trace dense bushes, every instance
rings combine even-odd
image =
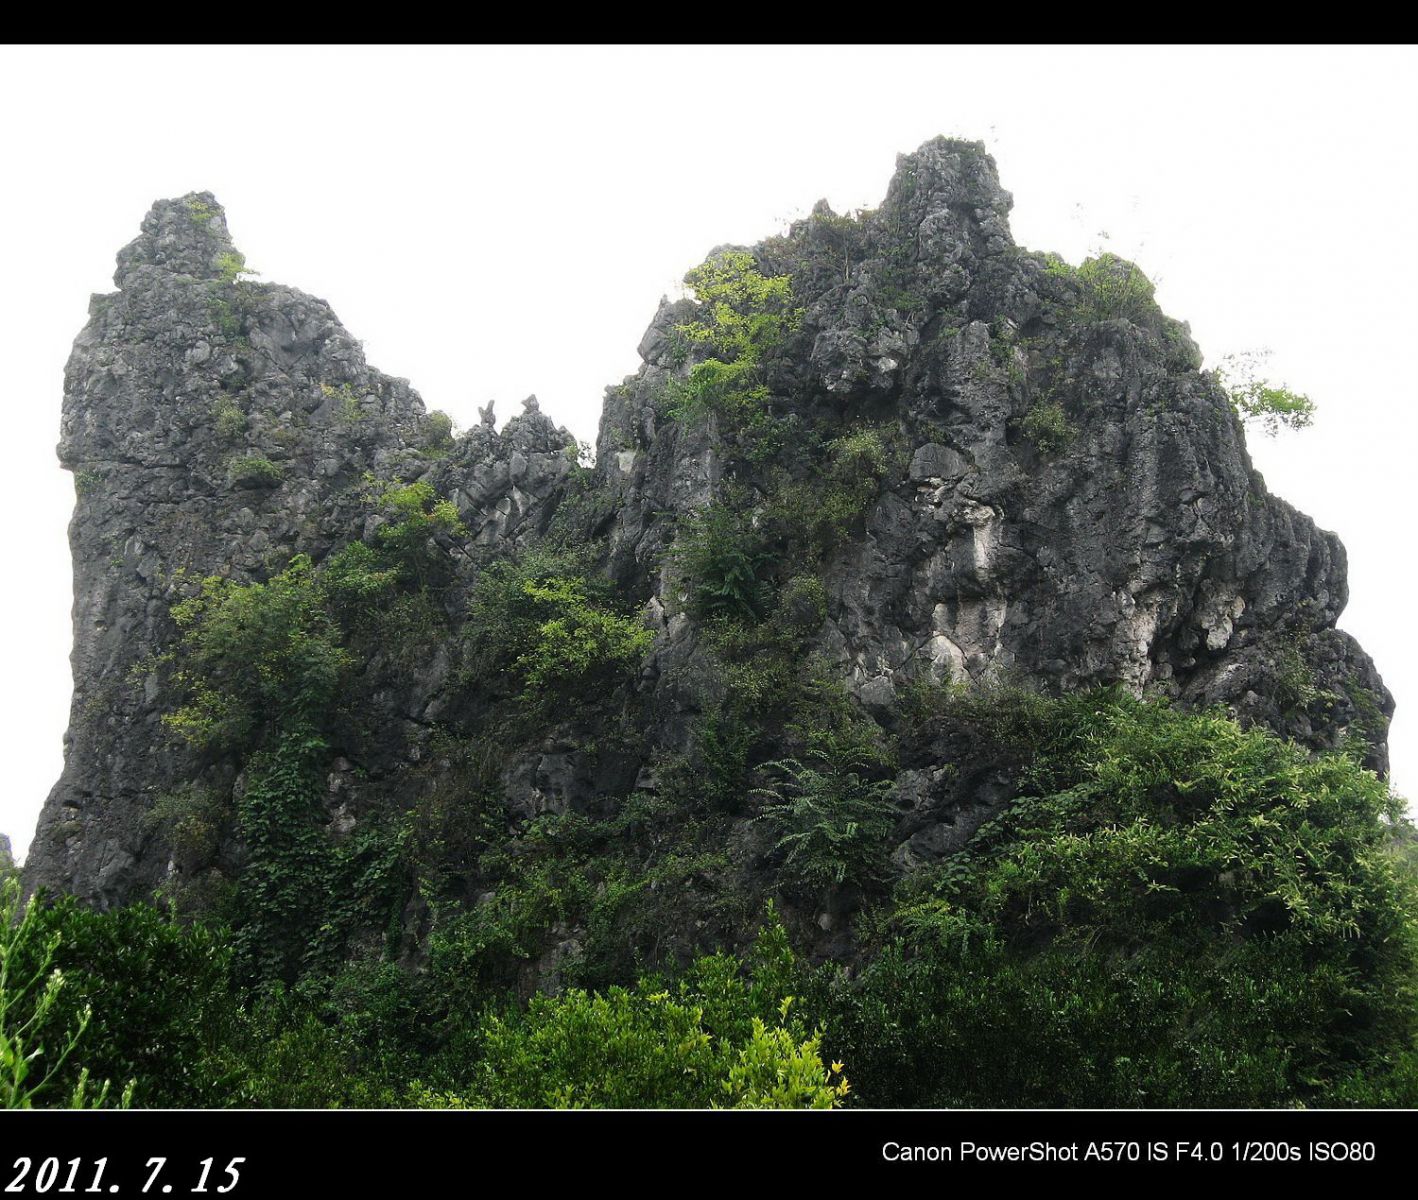
[[[179,927],[148,908],[89,914],[69,901],[33,912],[7,955],[5,1032],[25,1010],[13,981],[59,965],[65,980],[46,1020],[71,1034],[93,1008],[72,1055],[38,1101],[60,1102],[81,1078],[136,1079],[138,1104],[823,1105],[842,1103],[840,1059],[860,1101],[875,1105],[1397,1105],[1418,1102],[1418,927],[1410,834],[1384,784],[1345,755],[1311,757],[1293,745],[1215,714],[1185,714],[1109,692],[1069,698],[925,696],[902,714],[904,739],[947,734],[1010,773],[1015,793],[961,850],[904,878],[859,921],[864,948],[855,970],[805,966],[774,922],[744,955],[702,955],[663,980],[615,950],[638,926],[622,923],[642,902],[703,904],[700,876],[728,877],[729,861],[692,853],[674,831],[694,823],[668,799],[639,801],[614,819],[559,818],[504,855],[511,882],[435,935],[429,969],[417,977],[377,958],[305,971],[294,988],[252,988],[238,979],[228,937]],[[776,789],[802,853],[816,862],[811,880],[796,880],[785,854],[779,884],[790,898],[853,873],[831,867],[843,844],[797,821],[793,801],[816,795],[869,802],[861,828],[887,797],[870,782],[891,760],[884,750],[869,762],[847,726],[841,763],[807,755]],[[543,952],[545,931],[566,921],[584,930],[581,960],[565,959],[566,972],[596,979],[518,1006],[523,966]],[[642,912],[658,929],[691,927],[695,912],[648,908]],[[889,845],[880,831],[849,849],[877,856]],[[823,749],[823,734],[800,728],[794,736]],[[636,882],[660,877],[658,894]]]
[[[1211,714],[1182,714],[1111,693],[1058,701],[1018,698],[1001,705],[957,702],[958,718],[1000,743],[1001,757],[1024,752],[1019,795],[958,854],[902,886],[891,943],[857,982],[817,980],[830,1049],[855,1063],[854,1080],[879,1103],[961,1105],[1274,1105],[1336,1100],[1372,1088],[1407,1087],[1418,1020],[1418,924],[1411,881],[1404,882],[1385,846],[1394,803],[1381,781],[1342,755],[1312,759],[1291,744]]]
[[[824,1065],[820,1054],[821,1032],[808,1032],[792,1014],[792,998],[784,997],[771,1025],[750,1009],[749,990],[736,979],[737,963],[726,957],[699,960],[694,978],[671,990],[643,981],[633,989],[615,986],[598,995],[574,988],[556,997],[535,996],[524,1013],[487,1016],[481,1030],[482,1056],[475,1074],[461,1093],[439,1093],[415,1087],[414,1097],[438,1107],[648,1107],[831,1108],[839,1106],[849,1089],[840,1064]],[[748,1030],[735,1029],[747,1016]]]

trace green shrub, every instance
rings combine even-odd
[[[751,1107],[756,1108],[839,1108],[849,1090],[840,1063],[825,1065],[820,1054],[821,1033],[807,1031],[792,1014],[792,997],[778,1000],[771,1024],[759,1013],[765,999],[732,958],[709,956],[672,990],[643,979],[635,988],[614,987],[597,994],[574,988],[556,997],[535,995],[525,1013],[491,1014],[480,1023],[481,1057],[473,1077],[451,1093],[414,1085],[413,1101],[430,1107],[627,1108]]]
[[[1110,252],[1106,252],[1085,260],[1077,269],[1055,256],[1051,256],[1046,269],[1049,274],[1074,282],[1079,287],[1079,313],[1086,321],[1098,322],[1123,318],[1135,324],[1149,324],[1162,314],[1155,300],[1153,284],[1136,265]]]
[[[229,397],[223,396],[214,409],[218,434],[228,441],[236,439],[246,430],[248,423],[246,415]],[[257,460],[245,460],[249,462]]]
[[[624,673],[637,667],[653,643],[653,632],[637,621],[593,606],[583,581],[577,579],[553,578],[540,582],[524,580],[523,593],[532,608],[539,613],[554,614],[539,622],[528,648],[514,660],[513,667],[522,677],[527,688],[536,693],[583,683],[605,673]]]
[[[217,1103],[224,1107],[259,1108],[310,1108],[393,1107],[399,1099],[395,1084],[362,1067],[362,1047],[348,1031],[323,1019],[313,1005],[278,985],[255,994],[234,1033],[213,1055],[212,1068],[224,1081]]]
[[[484,679],[504,672],[519,682],[522,699],[536,706],[597,680],[605,683],[629,676],[640,664],[653,642],[653,634],[638,618],[618,611],[609,581],[588,572],[584,557],[573,552],[542,548],[488,566],[475,587],[464,632],[469,647],[473,674]]]
[[[822,465],[807,478],[793,479],[781,471],[771,492],[764,515],[764,524],[794,560],[811,566],[843,542],[866,509],[881,492],[881,486],[890,469],[889,456],[882,430],[863,428],[825,443]]]
[[[857,738],[822,735],[806,751],[807,762],[787,758],[766,764],[764,769],[778,776],[776,784],[755,790],[767,803],[756,819],[767,823],[776,835],[775,851],[781,856],[780,877],[786,886],[804,896],[818,898],[828,888],[846,883],[868,886],[881,880],[886,872],[887,838],[897,819],[892,781],[871,779],[872,772],[881,766],[880,755]]]
[[[191,876],[210,863],[217,851],[223,829],[230,815],[230,806],[226,798],[213,789],[189,782],[160,795],[142,819],[145,830],[160,830],[166,841],[174,864],[183,876]]]
[[[220,253],[217,257],[215,263],[218,273],[218,281],[224,285],[233,285],[242,274],[254,275],[259,273],[247,267],[244,255],[238,251],[233,249]]]
[[[1059,403],[1042,401],[1034,404],[1029,410],[1021,423],[1021,432],[1044,454],[1056,453],[1066,449],[1077,438],[1077,430]]]
[[[228,478],[231,485],[240,488],[266,488],[279,486],[283,476],[281,467],[268,459],[260,456],[241,456],[232,459],[228,464]]]
[[[327,557],[319,576],[319,582],[332,613],[347,628],[359,628],[371,622],[380,606],[392,596],[403,574],[402,566],[390,563],[372,547],[360,541],[354,541]]]
[[[231,1035],[239,1016],[230,976],[231,949],[222,931],[197,925],[182,926],[150,906],[141,904],[102,913],[80,906],[70,895],[51,903],[36,904],[14,944],[16,956],[30,973],[38,972],[47,952],[64,979],[50,1018],[59,1025],[73,1028],[87,1020],[77,1055],[94,1077],[132,1080],[129,1093],[132,1102],[149,1107],[203,1106],[216,1100],[223,1086],[221,1074],[211,1069],[209,1057]],[[51,1087],[62,1096],[81,1084],[82,1071],[73,1059],[60,1068]]]
[[[462,538],[468,535],[453,501],[438,497],[432,485],[423,480],[410,484],[385,486],[378,498],[382,507],[392,515],[392,521],[380,527],[377,535],[382,553],[398,564],[404,580],[421,587],[441,582],[447,571],[447,555],[438,553],[437,538]]]
[[[338,626],[327,610],[309,556],[300,555],[267,583],[240,584],[217,575],[204,579],[199,593],[174,605],[172,615],[180,630],[178,683],[186,687],[189,701],[163,719],[167,725],[200,748],[236,750],[257,744],[268,731],[306,723],[312,713],[322,713],[333,704],[352,661]]]
[[[440,410],[433,410],[427,414],[423,422],[421,431],[426,449],[433,451],[445,451],[453,444],[454,420],[446,413]]]
[[[778,592],[777,617],[789,630],[808,636],[816,633],[828,615],[828,599],[826,589],[821,579],[813,575],[797,575],[789,579]]]
[[[671,387],[671,414],[682,420],[707,411],[720,413],[734,426],[752,423],[753,416],[767,403],[768,391],[762,379],[762,361],[798,323],[802,311],[793,307],[792,281],[788,275],[765,277],[758,270],[752,254],[740,251],[725,251],[690,271],[684,279],[699,304],[697,319],[675,326],[675,333],[687,343],[708,348],[710,356],[692,365],[686,380]]]
[[[339,422],[345,425],[357,425],[364,420],[365,414],[360,396],[350,382],[344,382],[337,386],[325,382],[320,385],[322,394],[337,404],[336,417]]]
[[[94,1014],[88,1004],[76,1011],[66,1002],[72,994],[64,973],[54,962],[62,939],[43,919],[34,900],[23,902],[20,879],[12,877],[0,882],[0,1108],[29,1109],[38,1103],[77,1108],[98,1108],[106,1104],[110,1085],[106,1079],[94,1094],[90,1089],[90,1067],[72,1067],[70,1060],[84,1039]],[[120,1101],[125,1108],[133,1095],[131,1083]]]
[[[681,521],[670,556],[687,580],[690,612],[701,619],[721,616],[753,622],[758,620],[766,606],[768,595],[766,584],[758,575],[769,557],[760,537],[745,518],[724,504],[711,504]]]

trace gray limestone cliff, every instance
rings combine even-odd
[[[632,686],[615,700],[615,749],[585,750],[587,722],[607,724],[594,696],[510,749],[498,778],[512,813],[586,811],[654,782],[659,755],[691,744],[695,718],[723,699],[704,629],[683,601],[671,551],[686,520],[731,493],[748,513],[782,486],[819,487],[823,466],[809,448],[868,425],[890,451],[869,501],[821,556],[822,609],[809,608],[802,655],[828,664],[864,711],[885,722],[913,681],[1022,685],[1052,692],[1110,683],[1195,706],[1215,704],[1319,750],[1360,735],[1379,771],[1392,701],[1367,654],[1335,625],[1348,597],[1341,541],[1269,493],[1247,454],[1242,426],[1185,328],[1144,297],[1101,305],[1079,273],[1014,245],[994,163],[978,144],[938,139],[902,157],[882,207],[848,219],[821,205],[784,235],[748,249],[763,276],[790,276],[801,319],[763,361],[767,411],[790,433],[771,463],[747,454],[713,414],[685,420],[667,401],[697,359],[676,331],[694,316],[694,301],[663,302],[640,346],[640,372],[607,391],[593,469],[577,465],[575,441],[529,402],[499,433],[488,418],[450,443],[407,383],[375,372],[326,304],[290,288],[244,280],[219,205],[206,192],[156,204],[119,260],[116,294],[96,296],[67,368],[60,461],[75,474],[73,701],[64,772],[44,807],[26,878],[107,906],[152,892],[179,866],[147,814],[175,786],[224,771],[177,740],[161,721],[174,704],[163,671],[176,637],[171,608],[202,575],[264,580],[302,552],[318,563],[350,541],[375,537],[366,479],[426,481],[456,505],[468,537],[443,547],[453,582],[442,601],[455,624],[487,563],[573,528],[621,595],[646,615],[656,642]],[[360,664],[379,738],[331,757],[329,811],[332,831],[358,821],[374,804],[427,787],[436,730],[474,707],[453,646],[430,643],[417,662]],[[998,802],[987,776],[943,776],[924,752],[902,767],[894,860],[902,871],[954,844]]]

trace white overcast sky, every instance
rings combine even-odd
[[[263,276],[327,299],[378,369],[410,379],[428,403],[467,425],[490,397],[504,420],[529,392],[579,437],[594,439],[603,388],[637,369],[636,345],[660,298],[715,244],[757,241],[826,197],[838,211],[880,202],[898,154],[939,133],[985,140],[1014,199],[1015,240],[1078,261],[1101,245],[1134,259],[1154,278],[1165,310],[1188,321],[1210,364],[1229,352],[1269,348],[1269,376],[1310,394],[1321,407],[1314,429],[1250,443],[1270,487],[1346,540],[1352,601],[1340,624],[1363,640],[1401,704],[1392,732],[1394,783],[1406,795],[1418,788],[1418,659],[1414,652],[1413,480],[1418,468],[1418,53],[1412,48],[847,47],[843,48],[0,48],[0,53],[0,222],[5,268],[0,290],[0,362],[6,387],[0,490],[8,525],[0,619],[6,658],[0,826],[22,854],[59,766],[69,695],[70,579],[66,531],[74,490],[55,460],[64,363],[92,292],[112,291],[113,259],[155,199],[208,188],[224,204],[235,241]]]

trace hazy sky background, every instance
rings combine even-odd
[[[838,211],[880,203],[897,155],[940,133],[985,140],[1014,199],[1015,240],[1078,261],[1101,246],[1136,260],[1155,281],[1163,308],[1189,322],[1210,366],[1228,352],[1269,348],[1268,375],[1314,397],[1321,409],[1314,429],[1250,443],[1270,488],[1342,535],[1349,550],[1352,601],[1340,624],[1361,639],[1401,702],[1392,737],[1395,786],[1407,794],[1418,788],[1418,658],[1413,649],[1412,503],[1418,450],[1418,52],[1411,48],[259,48],[52,48],[0,47],[0,235],[5,239],[0,341],[6,394],[1,492],[8,523],[0,617],[6,657],[0,826],[24,853],[43,799],[59,772],[69,696],[70,576],[66,532],[74,486],[55,461],[64,363],[92,292],[112,291],[113,262],[154,199],[208,188],[225,205],[234,241],[261,275],[327,299],[378,369],[411,379],[427,403],[470,425],[490,397],[503,421],[529,392],[578,436],[594,440],[603,388],[637,369],[635,347],[659,300],[715,244],[758,241],[826,197]]]

